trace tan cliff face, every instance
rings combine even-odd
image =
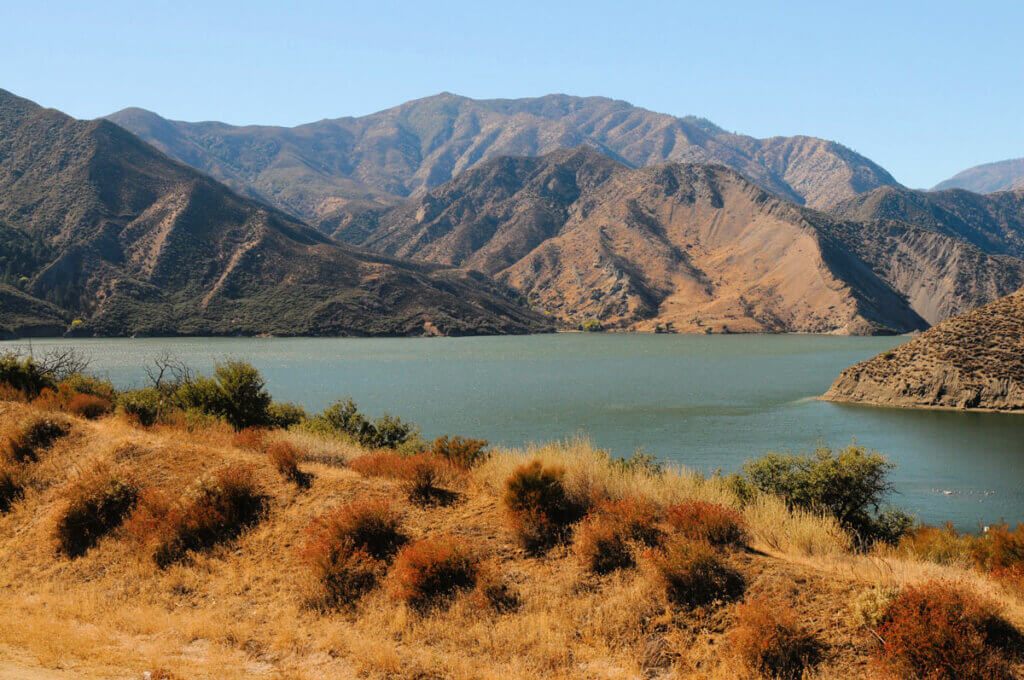
[[[868,224],[838,220],[778,199],[725,167],[675,164],[634,169],[583,148],[556,152],[540,158],[501,158],[477,167],[419,199],[386,211],[368,212],[339,229],[336,237],[393,255],[479,269],[521,292],[532,303],[572,327],[594,319],[606,327],[687,332],[795,332],[840,333],[907,332],[995,299],[1024,284],[1024,263],[1014,258],[996,259],[951,236],[906,225]]]
[[[706,120],[661,114],[608,98],[555,95],[525,99],[475,100],[446,93],[410,102],[363,117],[326,120],[290,128],[170,121],[143,109],[126,109],[108,117],[169,155],[206,173],[244,195],[256,197],[301,218],[329,229],[345,219],[352,208],[389,205],[407,197],[418,197],[485,161],[507,155],[539,156],[564,148],[586,145],[636,168],[672,162],[721,164],[734,169],[763,188],[794,202],[821,207],[879,186],[899,185],[886,170],[838,143],[805,136],[760,139],[726,132]]]
[[[524,307],[516,295],[480,274],[432,264],[402,262],[335,243],[317,231],[266,205],[237,195],[206,176],[171,159],[123,129],[107,121],[79,121],[0,90],[0,254],[17,259],[20,292],[5,291],[0,309],[0,333],[61,332],[72,319],[81,318],[75,332],[105,335],[255,334],[388,335],[516,333],[550,329],[548,322]]]
[[[993,303],[943,322],[901,346],[845,370],[836,380],[823,398],[827,400],[890,406],[1024,411],[1024,288]]]

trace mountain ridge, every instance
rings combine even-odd
[[[1024,187],[1024,158],[1014,158],[1001,161],[987,163],[971,167],[935,185],[931,191],[960,188],[983,194],[1012,190]]]

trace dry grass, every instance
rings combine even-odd
[[[847,551],[848,539],[827,519],[788,511],[782,503],[762,498],[742,508],[724,485],[674,469],[659,477],[613,469],[584,441],[520,451],[494,450],[488,460],[468,471],[459,500],[449,505],[419,505],[406,499],[404,480],[360,475],[346,466],[365,450],[297,432],[273,432],[269,439],[295,444],[314,480],[306,490],[281,477],[268,455],[233,446],[231,429],[180,424],[139,428],[116,416],[93,421],[69,417],[73,430],[17,469],[24,493],[0,519],[0,584],[7,618],[18,626],[0,626],[0,660],[65,670],[81,678],[135,677],[164,668],[178,678],[454,678],[601,678],[671,677],[736,678],[745,673],[721,650],[738,612],[730,601],[696,610],[670,605],[647,567],[595,575],[583,569],[573,551],[559,544],[542,557],[526,556],[507,527],[502,499],[508,474],[531,458],[562,468],[566,495],[599,509],[606,500],[639,500],[660,511],[689,499],[718,503],[742,513],[753,552],[713,553],[742,575],[751,591],[782,582],[793,584],[787,600],[807,630],[819,632],[828,651],[812,678],[870,678],[878,674],[868,660],[877,641],[850,613],[850,603],[877,585],[897,587],[941,577],[1002,605],[1002,615],[1019,626],[1024,610],[1015,592],[976,571],[928,563],[896,551],[859,555]],[[94,455],[115,469],[130,469],[139,488],[159,489],[171,505],[182,506],[203,480],[228,467],[248,467],[252,485],[266,498],[262,520],[234,536],[158,568],[120,528],[75,560],[53,558],[52,517],[65,502],[68,484]],[[401,532],[413,541],[449,535],[481,557],[475,586],[459,585],[442,598],[447,606],[421,612],[392,596],[392,588],[372,587],[344,611],[309,609],[309,568],[301,553],[315,519],[349,503],[390,498],[392,511],[401,514]],[[0,411],[0,429],[39,414],[35,408],[4,402]],[[392,578],[382,570],[375,575],[379,583]]]

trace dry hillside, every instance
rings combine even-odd
[[[827,400],[857,402],[888,406],[973,408],[1007,411],[1024,411],[1024,288],[993,303],[941,323],[901,346],[845,370],[836,380],[824,396]]]
[[[777,647],[792,655],[765,661],[775,668],[809,667],[808,678],[877,678],[878,636],[864,622],[896,588],[939,578],[997,603],[1009,622],[1024,625],[1024,609],[1017,594],[974,572],[885,553],[856,554],[833,520],[787,510],[779,500],[764,496],[738,510],[742,532],[704,558],[711,579],[726,575],[741,585],[725,598],[685,607],[659,577],[660,552],[633,545],[618,568],[602,575],[589,570],[577,547],[557,546],[542,556],[529,554],[513,539],[501,500],[506,477],[530,457],[565,467],[565,484],[575,498],[622,500],[628,508],[712,501],[727,518],[740,506],[725,486],[674,470],[658,476],[611,467],[606,457],[582,442],[522,452],[498,451],[480,466],[433,480],[445,488],[429,502],[412,502],[407,483],[372,474],[395,454],[375,454],[338,441],[279,431],[268,436],[300,453],[299,474],[282,476],[251,437],[239,437],[223,424],[191,429],[183,424],[140,428],[116,414],[90,421],[13,402],[1,402],[0,425],[6,433],[32,417],[52,417],[69,424],[67,435],[25,457],[18,472],[23,491],[0,517],[0,586],[4,609],[0,624],[0,677],[45,680],[105,678],[227,679],[236,678],[756,678],[760,673],[740,651]],[[425,608],[408,599],[409,577],[418,574],[409,552],[401,551],[389,573],[348,606],[314,609],[309,598],[320,587],[304,551],[320,533],[315,519],[348,504],[373,500],[389,503],[406,540],[454,541],[473,556],[474,579],[450,597]],[[83,497],[82,489],[143,489],[139,508],[158,508],[176,497],[188,509],[225,478],[247,480],[262,502],[260,514],[238,536],[158,562],[144,540],[154,529],[152,510],[135,514],[71,552],[58,538],[86,535],[66,530],[70,504]],[[1002,673],[984,678],[1022,677],[1017,662]],[[441,555],[418,544],[420,559]]]

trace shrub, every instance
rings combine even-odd
[[[961,536],[949,522],[943,527],[921,526],[904,535],[898,544],[898,549],[903,552],[909,553],[921,559],[945,565],[952,565],[968,563],[972,560],[973,541],[970,536]]]
[[[634,497],[628,497],[615,501],[605,501],[599,508],[599,512],[620,525],[626,538],[650,546],[659,544],[664,535],[658,526],[663,514],[652,502]]]
[[[1005,523],[989,527],[981,537],[973,541],[972,555],[978,566],[993,572],[1009,571],[1020,569],[1024,564],[1024,524],[1018,524],[1016,530],[1011,530]]]
[[[301,406],[286,402],[272,402],[267,410],[267,425],[271,427],[285,429],[301,423],[307,419],[306,412]]]
[[[123,476],[101,468],[79,480],[65,493],[66,503],[58,514],[55,531],[59,551],[71,557],[77,557],[85,553],[105,535],[120,526],[137,502],[139,493],[137,487]]]
[[[576,532],[574,548],[585,568],[595,573],[602,574],[633,566],[635,562],[628,542],[624,525],[608,515],[596,513],[584,520]]]
[[[932,582],[919,586],[909,586],[893,599],[876,629],[882,643],[875,653],[876,661],[892,676],[909,680],[920,678],[931,680],[1001,680],[1013,677],[1005,656],[1005,647],[1011,636],[1008,625],[974,595],[943,582]]]
[[[96,378],[79,373],[74,373],[61,382],[57,387],[61,390],[65,390],[72,394],[76,393],[90,395],[102,398],[112,403],[116,396],[116,391],[112,383],[108,381]]]
[[[469,469],[487,460],[489,453],[486,449],[488,441],[466,438],[459,436],[450,437],[445,435],[434,440],[430,448],[430,453],[443,458],[462,469]]]
[[[164,396],[155,387],[138,390],[123,392],[117,396],[117,406],[127,415],[141,425],[147,427],[154,425],[168,406]]]
[[[678,539],[668,543],[664,550],[649,553],[654,576],[672,603],[686,607],[704,606],[719,601],[729,601],[741,596],[746,586],[742,576],[723,562],[709,543],[684,539]]]
[[[311,569],[319,591],[310,601],[315,605],[325,609],[350,604],[374,587],[384,573],[384,565],[407,540],[401,529],[400,518],[385,501],[358,501],[341,507],[317,519],[307,531],[307,541],[302,550],[303,560]]]
[[[480,561],[462,540],[450,537],[438,537],[419,540],[402,549],[395,561],[392,571],[392,595],[416,609],[422,610],[443,603],[461,590],[467,590],[475,587],[481,568]]]
[[[714,545],[741,545],[746,537],[745,523],[740,513],[720,504],[697,500],[688,500],[667,509],[666,520],[673,530],[690,539],[706,541]]]
[[[256,427],[248,427],[236,432],[232,437],[232,445],[238,448],[259,452],[266,450],[267,446],[267,432],[264,428]]]
[[[18,479],[17,470],[9,461],[0,460],[0,514],[6,513],[14,503],[22,497],[24,491],[22,486]]]
[[[645,476],[656,477],[662,475],[664,471],[664,466],[657,457],[652,454],[646,454],[641,449],[637,449],[629,458],[617,458],[611,461],[612,467],[625,474],[640,474]]]
[[[71,431],[67,423],[48,417],[35,416],[19,424],[13,426],[6,435],[3,447],[3,453],[10,459],[17,462],[24,462],[34,460],[38,456],[38,451],[49,446],[56,440],[65,436]]]
[[[203,550],[236,537],[262,517],[266,504],[266,497],[256,486],[250,469],[243,467],[228,467],[198,481],[177,503],[171,503],[153,493],[144,496],[131,520],[134,525],[132,533],[154,543],[153,557],[158,566],[163,567],[181,559],[190,551]]]
[[[29,398],[35,398],[45,388],[55,389],[56,385],[52,377],[31,357],[21,358],[17,353],[8,351],[0,355],[0,382],[24,394]]]
[[[312,432],[329,436],[345,436],[351,438],[362,446],[370,448],[397,448],[411,439],[415,433],[415,429],[412,425],[385,413],[382,417],[372,422],[359,412],[355,403],[352,399],[336,402],[319,414],[306,422],[305,427]]]
[[[298,467],[300,456],[299,450],[289,442],[278,441],[270,444],[267,448],[267,455],[279,473],[287,479],[301,486],[305,486],[308,482],[307,478]]]
[[[253,426],[264,426],[270,424],[271,418],[270,410],[271,398],[265,389],[265,383],[258,370],[248,363],[239,361],[231,361],[216,364],[213,378],[199,377],[185,381],[174,392],[174,400],[183,409],[223,418],[237,430]]]
[[[792,612],[785,603],[758,599],[740,605],[736,611],[736,622],[730,636],[733,649],[743,663],[750,669],[764,676],[784,680],[800,680],[804,675],[805,670],[817,664],[822,657],[822,645],[816,637],[801,626]]]
[[[407,493],[410,500],[414,502],[424,504],[436,502],[444,502],[452,500],[453,494],[442,486],[451,481],[456,474],[452,466],[446,459],[430,453],[420,453],[405,457],[402,461],[402,477],[405,481]]]
[[[517,468],[506,481],[503,500],[513,531],[521,543],[529,552],[536,553],[542,552],[568,537],[570,525],[577,520],[583,510],[568,497],[563,481],[564,469],[557,467],[545,467],[540,461],[536,460]]]
[[[852,531],[867,543],[879,540],[894,542],[912,527],[913,519],[901,511],[890,511],[880,516],[875,516],[883,499],[893,488],[887,477],[895,466],[880,454],[855,445],[851,445],[836,454],[822,446],[812,454],[768,454],[757,460],[746,463],[743,469],[747,482],[760,491],[780,496],[793,506],[831,514],[846,528]]]
[[[73,414],[89,419],[94,419],[108,413],[112,410],[111,402],[105,398],[89,394],[79,393],[73,396],[68,403],[67,407],[67,411]]]
[[[358,456],[350,461],[349,468],[365,476],[400,478],[405,474],[405,458],[393,452],[379,451]]]

